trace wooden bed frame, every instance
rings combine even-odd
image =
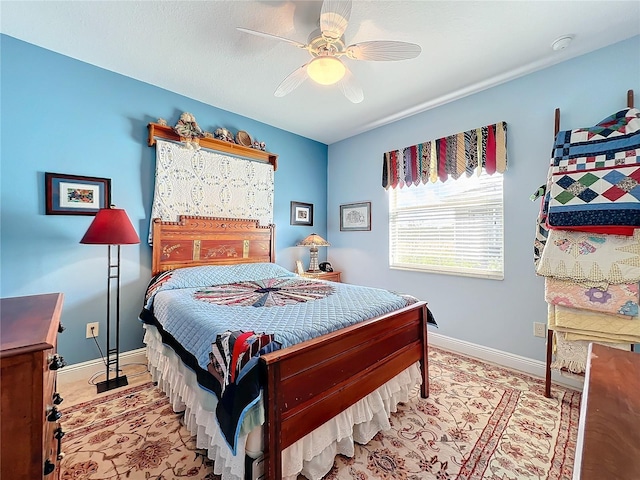
[[[421,397],[427,398],[429,390],[428,374],[427,311],[426,302],[418,302],[404,308],[263,356],[261,362],[263,372],[265,419],[264,434],[264,470],[266,479],[275,480],[282,478],[281,454],[284,449],[366,396],[417,361],[421,364]],[[153,223],[153,274],[176,268],[201,265],[225,265],[242,263],[275,262],[274,226],[260,226],[255,220],[185,216],[180,216],[179,222],[165,222],[155,219]]]

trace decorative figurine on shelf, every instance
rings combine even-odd
[[[193,115],[185,111],[180,117],[180,119],[172,129],[180,136],[180,141],[184,143],[189,148],[199,149],[199,138],[204,138],[204,132],[198,125]]]
[[[155,122],[159,125],[164,126],[168,126],[167,122],[166,120],[162,118],[158,118],[157,122]]]
[[[214,133],[216,139],[223,140],[231,143],[235,143],[234,137],[232,133],[228,130],[225,128],[220,128],[216,129]]]
[[[251,147],[258,150],[266,151],[266,146],[265,142],[262,142],[254,141]]]

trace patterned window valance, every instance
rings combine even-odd
[[[446,181],[450,176],[456,179],[464,173],[470,177],[475,171],[479,176],[483,167],[487,174],[504,173],[507,167],[507,156],[506,141],[507,125],[505,121],[482,127],[404,148],[384,153],[382,175],[382,186],[386,189],[414,185],[427,182]]]

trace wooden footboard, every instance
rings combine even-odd
[[[422,387],[421,396],[426,399],[429,391],[428,376],[427,313],[424,301],[291,347],[262,356],[265,391],[264,466],[266,480],[282,479],[282,451],[289,446],[379,387],[417,361],[421,362]]]

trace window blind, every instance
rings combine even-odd
[[[406,269],[498,279],[504,279],[503,204],[503,175],[489,175],[483,172],[478,176],[462,176],[455,180],[451,178],[445,182],[415,185],[389,190],[390,264],[392,268]]]

